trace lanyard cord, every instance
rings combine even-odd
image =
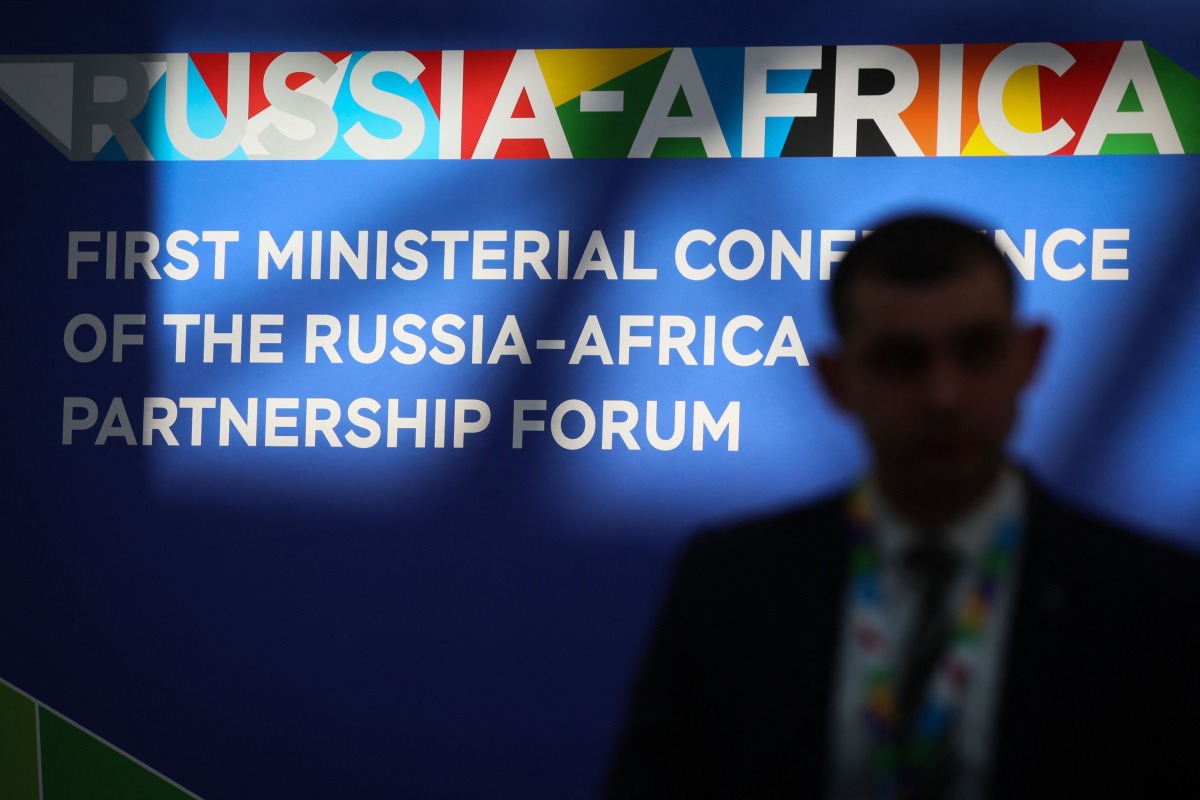
[[[911,798],[929,796],[948,782],[949,735],[967,688],[970,666],[977,655],[982,634],[992,614],[998,591],[1012,576],[1020,524],[1014,515],[1005,516],[999,523],[984,555],[980,570],[961,607],[953,617],[944,653],[933,667],[928,689],[916,704],[907,730],[901,730],[897,677],[900,646],[885,623],[882,573],[878,547],[872,540],[873,513],[866,485],[860,485],[850,496],[847,509],[851,558],[853,644],[863,653],[861,676],[865,698],[864,717],[871,739],[871,766],[877,798]]]

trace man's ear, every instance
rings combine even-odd
[[[1022,386],[1030,383],[1036,376],[1043,359],[1043,356],[1050,333],[1047,324],[1037,322],[1024,327],[1020,331],[1020,343],[1022,350]]]
[[[839,351],[824,351],[816,355],[815,364],[822,385],[828,398],[840,409],[847,410],[847,403],[842,365],[843,354]]]

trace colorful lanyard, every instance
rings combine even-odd
[[[865,699],[865,719],[871,738],[871,768],[878,798],[907,798],[919,796],[931,770],[931,763],[954,720],[955,712],[960,708],[982,634],[993,611],[998,591],[1012,573],[1020,527],[1019,518],[1011,514],[1000,522],[984,556],[979,575],[955,619],[950,644],[934,672],[928,692],[917,713],[908,748],[902,755],[897,746],[896,660],[898,647],[885,623],[883,590],[878,549],[871,539],[873,516],[867,487],[861,484],[850,496],[847,510],[851,537],[851,576],[854,596],[852,613],[853,641],[863,655],[862,679]]]

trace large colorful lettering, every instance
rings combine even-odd
[[[678,157],[1073,155],[1200,152],[1200,80],[1142,42],[947,45],[474,51],[405,51],[0,57],[0,96],[72,160],[635,158]]]

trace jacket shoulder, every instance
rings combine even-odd
[[[685,552],[711,553],[725,556],[769,547],[806,546],[841,537],[845,529],[845,509],[848,491],[839,491],[824,495],[803,504],[773,512],[706,528],[691,538],[685,547]]]

